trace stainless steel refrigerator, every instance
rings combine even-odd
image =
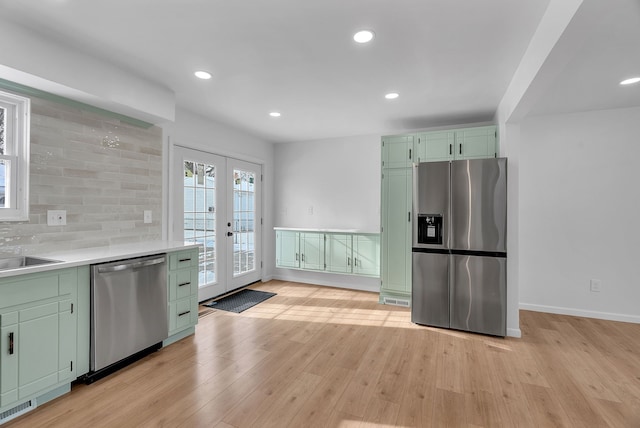
[[[420,163],[414,165],[412,263],[412,323],[462,330],[500,336],[506,336],[506,186],[507,167],[506,158],[483,159]]]

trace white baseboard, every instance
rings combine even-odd
[[[589,318],[593,318],[607,320],[634,323],[640,323],[640,316],[624,314],[602,312],[585,310],[581,309],[561,307],[541,305],[522,303],[520,303],[519,308],[523,310],[527,310],[539,312],[553,313],[555,314],[577,316]]]
[[[521,330],[519,328],[515,329],[516,328],[507,328],[506,334],[508,337],[521,338],[522,336]]]
[[[326,279],[302,277],[294,275],[280,274],[275,274],[272,279],[286,281],[306,283],[316,285],[329,286],[339,288],[379,293],[380,289],[379,282],[376,284],[356,283],[347,281],[333,280],[330,278],[334,275],[327,275]],[[376,281],[380,281],[378,277]]]

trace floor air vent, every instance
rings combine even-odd
[[[410,307],[410,303],[409,300],[393,298],[385,297],[384,300],[384,304],[400,306],[405,307]]]
[[[18,405],[13,408],[7,410],[0,413],[0,425],[13,419],[29,411],[34,409],[36,407],[36,403],[35,399]]]

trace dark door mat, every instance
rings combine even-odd
[[[259,303],[276,295],[276,293],[266,292],[248,289],[246,289],[220,299],[203,305],[209,307],[236,313],[240,313],[254,306]]]

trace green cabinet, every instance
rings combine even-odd
[[[300,259],[299,255],[300,251],[299,244],[299,233],[294,231],[282,230],[276,230],[276,266],[280,267],[295,268],[300,268]]]
[[[382,138],[382,168],[404,168],[411,167],[414,148],[414,135],[403,135],[401,136],[387,136]]]
[[[456,159],[477,159],[497,157],[497,146],[496,148],[497,132],[495,126],[480,127],[463,129],[455,131],[456,146],[457,151],[455,152]]]
[[[417,135],[416,148],[416,162],[437,161],[445,161],[453,159],[455,142],[455,131],[435,131],[431,132],[420,133]]]
[[[412,221],[411,217],[412,203],[412,163],[497,157],[497,137],[495,125],[479,127],[420,132],[416,134],[383,136],[381,142],[382,147],[381,218],[381,260],[380,269],[381,283],[380,302],[409,306],[411,297],[411,241]]]
[[[302,232],[300,235],[300,268],[308,270],[325,270],[325,237],[324,233],[306,232]]]
[[[6,409],[51,391],[76,379],[76,373],[74,365],[77,355],[77,269],[73,268],[6,278],[0,281],[0,332],[1,336],[0,345],[0,412]]]
[[[369,234],[356,234],[352,236],[353,242],[353,261],[352,272],[359,275],[376,276],[380,276],[380,240],[379,235]]]
[[[415,162],[425,162],[455,160],[487,158],[497,156],[497,135],[495,126],[484,126],[479,127],[440,131],[422,132],[417,134],[415,146]]]
[[[168,262],[168,302],[169,324],[169,338],[162,343],[165,346],[193,333],[198,320],[198,277],[199,249],[193,249],[183,250],[167,254]]]
[[[327,245],[326,252],[326,259],[327,271],[339,273],[353,274],[365,276],[379,276],[380,272],[380,244],[379,235],[375,234],[353,234],[329,233],[326,236]]]
[[[383,169],[382,181],[381,234],[381,293],[380,299],[383,304],[387,298],[410,300],[411,291],[411,235],[412,169],[408,168]]]
[[[323,233],[311,232],[302,232],[286,230],[276,230],[276,267],[312,270],[325,270],[325,241]]]
[[[366,276],[380,276],[380,239],[378,234],[358,233],[351,233],[336,231],[297,231],[276,229],[276,267],[361,275]]]
[[[330,272],[341,273],[352,273],[353,258],[352,251],[352,237],[350,234],[332,233],[327,235],[326,246],[326,270]]]

